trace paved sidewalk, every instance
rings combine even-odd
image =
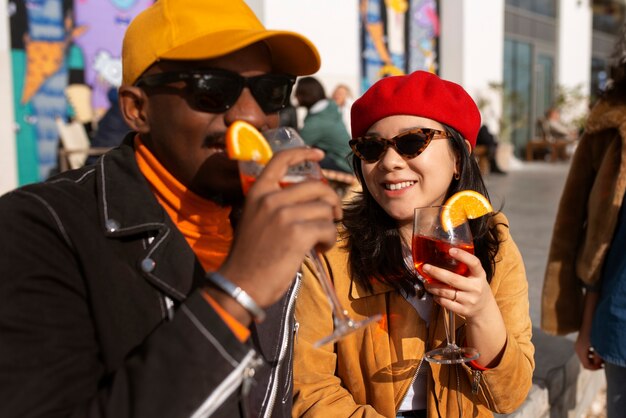
[[[523,256],[529,283],[530,313],[534,325],[539,326],[540,312],[541,292],[553,226],[558,205],[569,167],[568,163],[557,163],[536,162],[524,164],[516,169],[511,169],[505,176],[492,174],[484,178],[495,210],[500,208],[508,218],[510,223],[511,233]]]
[[[529,283],[530,313],[533,324],[533,339],[536,349],[536,368],[533,380],[534,384],[527,400],[517,412],[507,416],[513,418],[538,418],[542,417],[559,418],[585,418],[592,403],[604,386],[604,374],[590,372],[582,369],[573,351],[573,334],[566,338],[549,336],[539,331],[541,302],[541,292],[553,226],[560,197],[569,168],[569,163],[555,162],[516,163],[506,176],[490,175],[485,179],[494,208],[503,210],[509,220],[512,234],[523,256]]]

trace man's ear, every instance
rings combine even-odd
[[[142,89],[134,86],[121,86],[119,89],[119,101],[121,113],[129,127],[134,131],[144,135],[150,131],[150,126],[148,120],[149,107],[148,98]]]

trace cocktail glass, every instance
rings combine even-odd
[[[334,289],[333,285],[324,267],[319,250],[312,248],[308,255],[314,266],[316,275],[328,299],[332,309],[334,329],[333,333],[314,343],[314,346],[318,347],[338,340],[380,319],[380,314],[369,317],[357,322],[351,318],[341,304]],[[274,152],[296,147],[303,147],[307,145],[293,128],[283,127],[263,131],[262,133]],[[281,182],[281,186],[284,187],[307,180],[314,180],[325,181],[320,166],[315,162],[307,161],[300,164],[290,167],[286,175]],[[242,188],[245,194],[263,170],[264,166],[252,161],[240,161],[239,166]]]
[[[438,281],[429,276],[423,269],[423,265],[428,264],[445,269],[466,277],[469,273],[467,265],[456,260],[449,255],[450,248],[458,248],[473,254],[474,248],[472,234],[467,219],[463,219],[461,223],[457,225],[447,218],[442,218],[443,206],[428,206],[414,209],[414,216],[412,251],[414,264],[417,271],[426,283],[434,283]],[[444,320],[447,342],[446,347],[435,349],[426,353],[425,358],[429,362],[441,364],[452,364],[468,362],[478,358],[479,354],[476,349],[469,347],[460,347],[456,344],[455,325],[455,313],[444,308]]]

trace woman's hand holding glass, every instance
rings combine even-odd
[[[422,266],[428,275],[440,282],[425,283],[426,290],[433,295],[435,301],[447,310],[466,319],[466,345],[475,348],[481,355],[476,361],[483,366],[492,366],[497,364],[505,344],[506,334],[502,317],[490,287],[486,279],[486,274],[478,258],[469,252],[453,247],[449,252],[451,257],[467,266],[468,270],[467,276],[456,274],[448,270],[431,265]]]
[[[451,271],[427,264],[422,267],[430,276],[440,282],[425,283],[426,290],[433,295],[437,303],[463,317],[469,322],[478,317],[488,304],[495,301],[486,279],[486,274],[479,260],[475,255],[457,248],[453,248],[448,252],[452,258],[467,266],[469,272],[467,276],[456,274]]]

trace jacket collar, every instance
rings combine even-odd
[[[106,154],[97,162],[96,175],[98,198],[102,225],[107,236],[114,237],[123,237],[146,231],[159,230],[165,222],[166,214],[154,197],[146,179],[142,175],[136,162],[132,143],[135,133],[129,133],[125,138],[121,146]],[[139,202],[142,206],[136,206]]]
[[[329,105],[329,100],[327,99],[322,99],[315,103],[309,110],[309,114],[314,114],[319,113],[325,110]]]
[[[585,127],[585,132],[592,134],[609,129],[615,129],[619,131],[622,141],[626,141],[626,105],[622,102],[616,102],[604,100],[600,100],[591,111]]]
[[[349,265],[348,252],[345,247],[346,244],[345,227],[339,223],[338,228],[338,237],[334,247],[325,253],[324,257],[326,260],[328,270],[331,265],[338,265],[343,266],[343,273],[346,277],[350,277],[348,265]],[[393,287],[387,284],[374,280],[372,283],[372,290],[370,291],[355,281],[351,277],[350,282],[349,289],[344,289],[349,292],[351,299],[359,299],[371,296],[394,291]]]
[[[145,249],[134,262],[146,279],[170,297],[178,301],[184,300],[191,290],[203,282],[205,273],[192,250],[156,199],[147,181],[142,174],[136,162],[133,145],[134,133],[130,133],[125,138],[122,144],[99,159],[96,168],[96,190],[100,215],[100,221],[104,234],[111,239],[129,240],[136,239],[145,241]]]
[[[377,280],[372,281],[372,290],[370,291],[363,287],[362,285],[351,279],[350,290],[350,294],[351,298],[355,299],[359,299],[375,295],[391,292],[395,290],[392,286],[388,285]]]

